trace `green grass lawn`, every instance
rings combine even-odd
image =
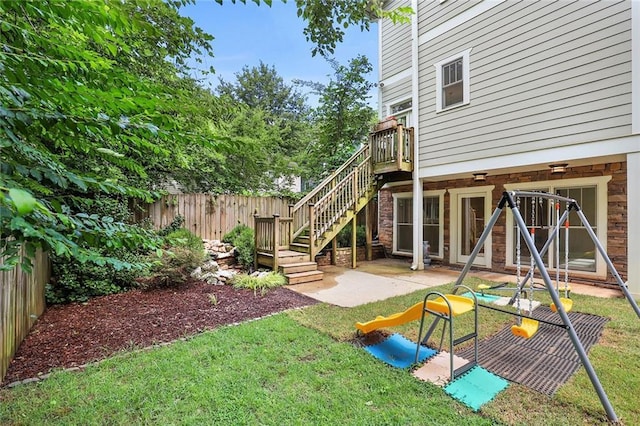
[[[0,424],[110,424],[376,424],[592,424],[607,421],[604,412],[583,368],[551,398],[513,384],[476,414],[451,398],[438,387],[415,379],[408,371],[390,368],[350,342],[355,336],[353,323],[404,310],[423,298],[423,291],[354,308],[342,308],[322,304],[231,327],[226,327],[158,348],[124,353],[92,366],[81,372],[58,372],[43,382],[0,390]],[[624,299],[601,299],[573,294],[574,310],[610,317],[599,345],[590,350],[590,358],[619,417],[628,425],[640,424],[640,408],[637,403],[640,380],[640,321]],[[481,309],[480,329],[483,336],[491,334],[514,319],[503,314]],[[416,338],[416,322],[392,329],[410,338]],[[461,334],[470,328],[470,323],[460,316]],[[549,301],[537,294],[537,300]]]

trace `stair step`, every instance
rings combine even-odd
[[[309,253],[309,244],[298,243],[294,242],[289,245],[289,249],[296,252],[307,253]]]
[[[289,285],[299,284],[303,283],[319,281],[323,280],[323,272],[318,270],[314,270],[316,271],[301,272],[284,275],[287,279]]]
[[[285,275],[296,273],[313,271],[317,270],[317,262],[300,262],[298,263],[292,263],[279,266],[280,272]]]
[[[309,262],[309,254],[291,250],[281,250],[278,254],[278,265],[292,264],[304,262]]]

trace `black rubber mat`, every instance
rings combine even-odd
[[[566,329],[540,322],[538,332],[529,339],[514,336],[508,326],[489,338],[479,342],[479,364],[491,372],[511,381],[516,382],[542,393],[551,395],[574,374],[582,364]],[[608,319],[594,315],[572,312],[568,315],[586,352],[599,340],[602,330]],[[561,316],[542,306],[533,311],[533,317],[562,324]],[[457,355],[467,359],[473,359],[473,347],[458,351]]]

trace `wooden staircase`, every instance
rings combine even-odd
[[[288,279],[289,284],[295,284],[322,280],[323,273],[317,270],[315,256],[330,243],[347,224],[351,222],[355,225],[357,215],[371,200],[385,181],[382,174],[407,173],[412,169],[413,129],[405,129],[400,125],[371,133],[369,143],[356,152],[351,158],[324,180],[313,190],[294,205],[290,206],[288,218],[281,218],[278,214],[271,217],[255,217],[255,239],[256,248],[255,267],[262,265],[282,272]]]

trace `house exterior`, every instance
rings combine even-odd
[[[412,257],[414,270],[423,268],[423,241],[429,241],[429,256],[447,265],[463,265],[505,190],[541,190],[576,199],[631,293],[640,297],[640,1],[513,1],[509,0],[453,1],[392,0],[385,3],[388,8],[411,6],[415,12],[409,24],[394,24],[383,19],[379,25],[379,117],[395,116],[401,124],[414,127],[414,165],[411,179],[387,184],[379,193],[379,240],[390,253]],[[605,285],[616,283],[581,223],[572,214],[568,249],[570,279]],[[474,264],[478,267],[507,272],[517,270],[516,231],[510,212],[501,215]],[[536,229],[536,243],[543,244],[555,220],[555,207],[550,203],[529,198],[521,200],[523,213]],[[544,258],[550,271],[565,263],[553,246]],[[564,252],[565,240],[561,232],[560,246]]]

